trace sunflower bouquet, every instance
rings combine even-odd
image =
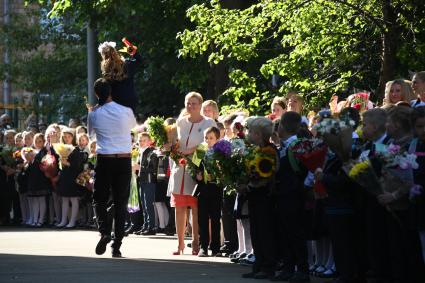
[[[258,188],[267,186],[267,185],[274,176],[277,169],[277,151],[273,147],[269,146],[263,147],[256,146],[250,148],[245,158],[245,168],[249,179],[248,188]]]
[[[164,125],[164,121],[163,117],[156,116],[152,116],[147,119],[146,124],[147,126],[147,130],[150,136],[155,143],[156,146],[160,148],[164,146],[168,141],[167,131]]]

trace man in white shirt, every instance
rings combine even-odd
[[[131,151],[132,145],[131,130],[137,124],[133,112],[130,108],[123,106],[112,101],[111,92],[111,87],[105,79],[98,79],[94,85],[95,93],[99,100],[99,106],[88,114],[88,129],[91,139],[96,135],[97,145],[97,159],[93,198],[93,205],[95,210],[101,237],[96,247],[96,254],[100,255],[104,253],[107,245],[111,240],[112,221],[108,221],[107,208],[107,204],[111,194],[115,212],[114,217],[115,223],[114,228],[115,236],[112,246],[112,257],[121,257],[120,247],[124,236],[125,216],[129,194],[129,190],[131,178]]]

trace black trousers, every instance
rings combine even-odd
[[[250,194],[248,196],[248,205],[250,225],[250,230],[251,240],[255,256],[255,263],[253,266],[253,272],[259,272],[261,271],[269,273],[274,272],[276,264],[276,254],[275,235],[276,215],[274,212],[273,202],[271,197],[263,194]]]
[[[341,279],[345,282],[357,282],[353,280],[360,280],[362,277],[359,261],[364,260],[361,256],[362,247],[361,246],[361,231],[359,231],[354,212],[350,214],[327,214],[327,218],[329,226],[329,232],[332,244],[333,252],[335,261],[335,265]]]
[[[100,235],[111,235],[112,223],[108,221],[107,210],[107,205],[111,193],[114,209],[114,221],[115,237],[114,242],[121,243],[124,233],[125,222],[131,177],[131,158],[107,158],[98,156],[95,172],[95,180],[93,196],[93,205],[95,210],[99,228]]]
[[[307,220],[307,214],[304,208],[304,202],[301,196],[292,197],[286,196],[279,199],[277,206],[277,211],[279,218],[278,225],[281,225],[282,231],[282,238],[280,240],[283,247],[283,261],[285,265],[285,269],[289,272],[295,272],[295,265],[298,272],[308,273],[308,262],[307,239],[307,226],[309,222]]]
[[[411,220],[411,215],[407,209],[402,211],[393,211],[393,213],[386,212],[386,217],[383,221],[386,225],[387,234],[389,247],[388,248],[390,255],[390,264],[387,270],[391,274],[391,278],[394,282],[415,283],[425,282],[425,266],[421,251],[421,245],[418,232],[414,224]]]
[[[223,198],[222,217],[223,227],[224,239],[226,246],[230,247],[232,251],[236,250],[238,246],[238,239],[237,232],[236,221],[233,215],[233,211],[235,203],[235,195],[228,195],[227,196],[225,192]]]
[[[200,245],[203,250],[207,252],[209,243],[211,249],[213,253],[218,253],[220,250],[220,224],[222,201],[223,190],[215,184],[198,184],[200,192],[198,198],[198,219],[200,239]],[[209,220],[211,220],[211,240],[209,237]]]

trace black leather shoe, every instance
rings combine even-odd
[[[150,235],[156,235],[156,234],[155,230],[151,229],[152,230],[148,230],[146,231],[141,233],[141,235],[145,236]]]
[[[273,274],[271,273],[261,271],[256,273],[255,274],[253,278],[256,279],[268,279],[273,278]]]
[[[240,277],[245,278],[254,278],[254,277],[256,273],[252,272],[248,272],[250,273],[241,274],[243,275]]]
[[[303,283],[310,282],[310,278],[309,274],[300,272],[295,272],[293,276],[289,279],[289,283]]]
[[[145,228],[143,228],[139,230],[134,232],[134,234],[139,235],[143,234],[142,233],[147,231],[147,229]]]
[[[294,273],[285,271],[281,271],[279,272],[270,280],[275,282],[282,281],[288,281],[290,278],[294,276]]]
[[[96,247],[95,251],[97,255],[101,255],[105,253],[107,244],[111,241],[111,237],[107,235],[103,235],[99,241]]]
[[[113,247],[112,252],[112,257],[115,258],[122,258],[122,255],[119,249],[114,249]]]

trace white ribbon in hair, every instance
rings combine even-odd
[[[101,43],[98,48],[98,52],[101,53],[103,53],[104,49],[105,49],[109,47],[115,48],[116,47],[116,43],[115,42],[111,42],[106,41],[102,43]]]

